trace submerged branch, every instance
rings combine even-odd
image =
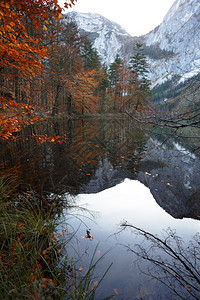
[[[154,268],[152,269],[148,268],[144,274],[156,279],[171,289],[172,291],[180,296],[187,293],[195,299],[199,299],[200,291],[200,275],[199,266],[200,238],[198,234],[194,238],[195,243],[191,242],[189,246],[185,248],[183,246],[183,242],[181,238],[175,235],[175,232],[170,229],[167,232],[167,236],[163,239],[151,233],[141,229],[126,222],[121,224],[122,231],[128,228],[133,229],[137,235],[144,237],[145,239],[142,244],[137,244],[135,248],[130,246],[126,246],[127,249],[135,254],[139,258],[148,261],[153,264]],[[144,242],[148,242],[148,246],[146,248]],[[183,294],[176,290],[181,289]],[[184,296],[183,299],[187,299]],[[161,252],[161,254],[157,254]]]

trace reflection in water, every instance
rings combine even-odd
[[[131,245],[130,247],[136,243],[144,246],[144,236],[140,235],[132,235],[127,231],[122,231],[119,235],[120,228],[120,224],[125,221],[154,234],[160,233],[164,228],[176,228],[178,235],[182,236],[185,243],[187,243],[195,233],[199,231],[199,221],[190,219],[175,219],[165,212],[156,202],[152,196],[148,188],[138,181],[126,179],[125,181],[114,187],[95,194],[82,194],[78,196],[76,200],[77,204],[88,209],[94,215],[94,220],[90,214],[82,211],[77,214],[81,216],[81,222],[79,218],[70,221],[70,223],[76,232],[77,238],[75,242],[76,247],[80,252],[81,260],[79,265],[83,267],[83,271],[87,269],[90,260],[96,246],[99,241],[98,250],[101,254],[111,249],[99,266],[97,264],[97,275],[103,274],[110,262],[114,262],[105,280],[100,286],[97,293],[97,299],[99,300],[106,296],[113,294],[114,289],[118,290],[120,295],[118,299],[177,299],[175,298],[165,298],[166,293],[171,292],[166,288],[159,286],[155,286],[155,281],[149,281],[149,278],[145,276],[134,262],[135,258],[132,256],[132,252],[127,252],[126,248],[120,245]],[[85,235],[88,228],[94,238],[92,241],[80,238]],[[155,247],[153,252],[156,256],[159,254]],[[148,264],[144,264],[144,267],[148,268]],[[72,252],[74,257],[77,255]]]
[[[147,145],[147,152],[142,162],[148,164],[150,159],[156,163],[160,163],[161,166],[154,167],[148,172],[139,172],[138,179],[150,188],[152,194],[159,205],[175,218],[180,218],[187,217],[199,219],[200,211],[200,201],[199,203],[200,195],[199,185],[200,179],[200,162],[199,158],[187,151],[185,148],[181,147],[176,143],[168,141],[168,144],[160,144],[157,140],[149,139]]]
[[[173,295],[177,296],[181,299],[199,299],[200,297],[200,237],[199,233],[196,234],[186,247],[183,241],[177,234],[175,230],[168,229],[163,237],[159,237],[127,223],[123,223],[121,228],[130,228],[136,232],[134,233],[144,238],[142,243],[134,246],[127,246],[128,250],[132,252],[141,259],[138,263],[141,271],[141,265],[144,259],[151,263],[147,268],[144,269],[143,273],[157,280],[172,291]]]
[[[137,127],[133,127],[133,123],[126,120],[113,121],[95,120],[77,120],[73,122],[67,122],[63,120],[59,122],[50,122],[44,125],[26,128],[24,134],[24,140],[12,143],[5,143],[1,149],[1,164],[2,172],[16,173],[19,179],[27,183],[36,188],[38,192],[55,192],[59,193],[69,192],[77,195],[90,181],[98,168],[102,165],[103,160],[107,161],[111,166],[113,170],[124,170],[128,176],[129,171],[132,176],[137,172],[137,168],[143,148],[148,138],[145,134],[145,131]],[[48,134],[49,136],[62,135],[66,136],[66,142],[62,144],[50,143],[48,142],[40,144],[30,137],[32,133],[37,134]],[[120,182],[120,178],[113,184],[106,174],[110,186]]]
[[[159,205],[175,218],[191,217],[197,219],[200,214],[199,188],[200,176],[200,162],[198,158],[172,140],[160,144],[156,138],[148,136],[146,129],[139,127],[128,120],[88,120],[67,121],[64,120],[49,122],[40,126],[30,126],[23,131],[24,140],[2,144],[1,151],[1,160],[0,164],[2,173],[8,173],[15,174],[19,180],[29,184],[42,194],[51,192],[61,194],[68,192],[72,194],[87,193],[95,193],[116,185],[126,178],[137,179],[149,187],[152,194]],[[44,134],[65,136],[66,140],[63,144],[50,143],[48,142],[40,144],[30,137],[32,133],[37,134]]]
[[[200,203],[199,199],[200,165],[199,158],[189,152],[171,139],[164,143],[160,143],[155,135],[151,137],[147,130],[128,120],[89,120],[68,121],[62,120],[49,122],[45,124],[27,127],[22,134],[23,139],[12,142],[2,143],[0,150],[0,170],[3,174],[7,173],[15,175],[19,181],[29,184],[39,193],[45,196],[52,193],[63,195],[67,193],[74,195],[80,195],[74,200],[80,205],[87,203],[89,209],[94,211],[96,224],[87,217],[84,224],[79,229],[80,221],[77,228],[77,237],[86,235],[86,230],[90,229],[94,240],[84,239],[79,241],[80,249],[85,256],[90,255],[97,245],[97,241],[101,241],[98,250],[102,253],[114,245],[122,243],[127,245],[130,241],[130,234],[125,232],[118,236],[114,235],[120,222],[127,220],[132,224],[154,234],[161,232],[163,228],[174,227],[185,240],[190,239],[199,229]],[[131,253],[122,252],[121,247],[117,246],[104,258],[104,271],[113,259],[115,262],[99,292],[98,300],[119,290],[118,299],[159,299],[158,295],[164,292],[158,289],[155,297],[155,288],[140,273],[132,262]],[[47,142],[39,144],[32,137],[33,132],[36,136],[42,134],[65,136],[65,142],[59,144]],[[139,243],[139,238],[134,236],[134,241]],[[76,227],[75,220],[71,224]],[[87,264],[86,258],[82,265]]]

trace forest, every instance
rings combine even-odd
[[[68,257],[63,256],[62,252],[68,241],[61,241],[62,237],[66,234],[68,225],[64,220],[62,224],[62,229],[58,229],[63,208],[67,209],[71,206],[70,199],[61,199],[58,195],[54,198],[43,190],[44,186],[39,174],[43,167],[49,172],[52,162],[47,168],[49,153],[43,160],[39,150],[50,151],[49,145],[56,146],[57,157],[65,157],[60,153],[65,149],[70,162],[78,162],[73,172],[79,172],[83,182],[91,177],[95,169],[95,158],[100,159],[99,154],[104,152],[98,144],[92,148],[91,137],[86,138],[87,133],[84,121],[80,124],[83,131],[83,136],[78,130],[78,137],[74,138],[74,131],[78,127],[71,121],[89,114],[93,116],[106,113],[113,114],[123,113],[127,110],[148,111],[150,94],[149,89],[150,82],[146,79],[147,67],[145,56],[142,52],[142,45],[138,44],[129,62],[125,62],[118,55],[113,63],[109,66],[103,66],[96,50],[92,46],[87,36],[81,36],[75,23],[62,21],[62,10],[57,0],[1,0],[0,5],[0,112],[1,170],[0,179],[0,294],[4,299],[93,299],[98,284],[93,282],[92,275],[97,263],[91,259],[91,265],[85,275],[81,274],[82,269]],[[75,186],[79,184],[77,176],[73,179],[68,165],[63,162],[56,161],[58,168],[63,165],[69,174],[69,183],[64,175],[64,183],[71,186],[76,178]],[[63,116],[68,122],[67,131],[58,127],[55,120],[57,116]],[[15,158],[19,157],[19,163],[13,165],[11,156],[3,158],[11,149],[14,145]],[[93,124],[88,131],[94,135],[94,141],[103,134]],[[76,0],[65,0],[65,8],[71,7],[75,4]],[[26,178],[26,168],[32,164],[30,177],[32,182]],[[88,229],[85,238],[93,239]],[[77,149],[82,149],[84,157],[77,153]],[[39,172],[33,172],[38,161]],[[16,153],[22,149],[20,157]],[[46,133],[49,128],[54,132]],[[55,181],[51,175],[50,182]],[[99,262],[104,256],[100,255]],[[37,184],[33,183],[35,177]],[[24,150],[24,146],[30,149]],[[108,132],[103,135],[107,136]]]
[[[110,66],[103,66],[96,50],[92,48],[91,43],[86,36],[81,36],[75,22],[62,22],[61,8],[56,0],[47,1],[11,1],[1,1],[0,60],[0,66],[1,72],[0,87],[1,107],[0,134],[3,139],[8,139],[16,135],[21,126],[36,122],[41,115],[53,115],[64,114],[68,116],[103,113],[115,113],[119,112],[149,110],[149,101],[151,94],[149,89],[150,83],[147,78],[148,68],[142,47],[139,43],[133,50],[133,54],[128,63],[118,56]],[[74,5],[75,1],[71,0],[65,3],[66,8]]]
[[[199,200],[200,156],[199,133],[200,122],[199,89],[199,75],[179,84],[180,78],[175,77],[152,89],[148,76],[149,71],[147,57],[161,59],[175,56],[172,51],[161,50],[158,46],[150,47],[138,43],[133,47],[131,56],[126,60],[118,54],[110,65],[103,65],[97,51],[87,36],[80,33],[74,20],[66,21],[58,0],[0,0],[0,9],[0,155],[0,299],[68,299],[72,300],[115,299],[130,295],[131,299],[145,299],[148,291],[148,298],[160,296],[158,288],[148,289],[143,279],[138,280],[142,269],[135,268],[132,257],[127,259],[127,253],[111,254],[112,258],[108,261],[110,249],[114,250],[112,239],[126,229],[130,229],[143,237],[142,244],[138,244],[136,249],[130,245],[133,235],[127,235],[126,247],[130,253],[154,264],[157,268],[149,268],[146,275],[158,280],[183,299],[199,299],[199,244],[199,234],[189,246],[185,249],[174,231],[168,230],[165,238],[151,232],[151,227],[144,230],[134,225],[135,219],[141,219],[141,226],[155,224],[156,231],[165,222],[169,227],[173,218],[188,218],[190,222],[183,226],[183,232],[196,230],[194,221],[199,221],[200,215]],[[98,212],[103,208],[106,218],[100,223],[95,217],[96,208],[90,211],[81,204],[80,199],[90,194],[95,205],[99,200]],[[65,0],[65,9],[73,7],[77,0]],[[100,192],[113,191],[117,187],[117,193],[104,196]],[[73,216],[81,223],[75,230]],[[125,220],[126,216],[133,217],[133,225]],[[115,224],[120,224],[120,231],[113,229]],[[106,244],[111,236],[111,245],[106,249]],[[142,210],[136,210],[139,202]],[[150,244],[145,247],[145,238]],[[157,256],[156,248],[162,251]],[[169,257],[169,265],[166,256],[166,252]],[[103,288],[98,288],[101,283]]]

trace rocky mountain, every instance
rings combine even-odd
[[[161,24],[152,31],[144,36],[138,37],[132,37],[116,23],[112,22],[100,15],[96,14],[71,12],[64,16],[67,20],[72,20],[76,22],[81,33],[86,34],[100,55],[102,62],[108,65],[114,60],[117,54],[127,59],[132,55],[134,46],[138,41],[143,43],[150,67],[149,77],[152,82],[152,87],[159,85],[169,80],[173,80],[176,85],[196,75],[200,72],[200,0],[176,0],[168,12]]]
[[[133,37],[126,32],[120,25],[107,19],[99,14],[85,13],[79,13],[74,11],[67,13],[64,17],[64,21],[69,22],[67,21],[72,21],[76,23],[79,29],[81,34],[86,35],[92,43],[93,47],[97,49],[98,53],[100,56],[102,63],[108,65],[113,62],[117,54],[118,54],[122,57],[130,56],[130,52],[133,48],[133,46],[136,42],[141,41],[141,38]]]
[[[156,46],[163,50],[171,51],[171,56],[169,57],[158,59],[150,59],[151,73],[151,78],[154,84],[162,83],[168,79],[172,79],[173,75],[177,77],[178,82],[182,82],[191,77],[198,74],[200,71],[200,0],[176,0],[168,12],[160,26],[159,26],[153,31],[147,35],[146,42],[146,46]]]

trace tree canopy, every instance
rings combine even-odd
[[[128,63],[118,55],[112,64],[107,67],[102,66],[100,56],[88,38],[80,33],[76,24],[61,15],[62,10],[57,0],[17,0],[2,0],[0,4],[0,69],[1,73],[0,88],[1,105],[0,110],[0,134],[3,139],[13,138],[23,125],[27,125],[38,120],[41,113],[48,114],[54,114],[65,113],[69,115],[76,114],[107,112],[122,112],[130,108],[131,102],[136,103],[141,96],[141,90],[148,87],[147,81],[139,77],[146,72],[145,56],[138,53],[130,62],[128,67]],[[64,2],[66,8],[70,7],[75,4],[75,0],[69,0]],[[132,78],[137,74],[137,80],[133,83]],[[142,106],[146,102],[141,99]],[[138,104],[134,108],[138,110]]]

